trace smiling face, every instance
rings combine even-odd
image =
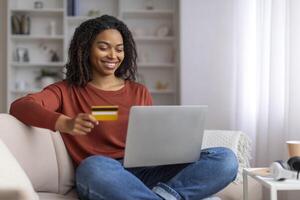
[[[121,64],[124,59],[124,49],[123,40],[122,36],[118,30],[112,29],[107,29],[98,34],[95,39],[92,45],[90,55],[90,63],[92,67],[93,79],[100,77],[115,76],[114,73],[118,68]]]

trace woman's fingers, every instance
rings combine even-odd
[[[75,117],[74,122],[73,131],[71,131],[77,135],[85,135],[90,132],[94,127],[94,125],[97,125],[99,123],[92,115],[84,113],[79,113],[76,118]]]
[[[92,128],[83,126],[80,124],[75,124],[74,129],[75,131],[75,129],[81,131],[88,133],[89,132],[93,129]]]
[[[99,123],[99,122],[93,115],[89,114],[88,116],[90,121],[91,121],[95,124],[98,125]]]
[[[83,119],[77,118],[75,121],[75,125],[79,125],[83,127],[89,128],[93,128],[94,126],[95,125],[91,122]]]
[[[74,129],[72,132],[73,134],[71,135],[86,135],[87,133],[78,129]]]
[[[97,125],[99,123],[94,116],[90,114],[83,113],[78,115],[81,119],[92,122],[92,123]]]

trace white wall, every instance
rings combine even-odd
[[[181,57],[180,55],[181,67],[180,77],[181,85],[181,104],[206,104],[209,108],[206,124],[206,128],[221,129],[228,129],[231,127],[233,114],[234,94],[233,88],[234,76],[232,73],[234,65],[233,53],[234,49],[234,27],[233,10],[234,0],[180,0],[180,33]]]
[[[300,94],[299,90],[300,80],[299,78],[300,74],[300,59],[299,55],[300,49],[300,12],[299,14],[300,6],[300,0],[291,0],[290,3],[290,16],[289,14],[290,20],[290,50],[289,48],[290,54],[290,70],[289,74],[290,92],[289,106],[290,114],[289,119],[297,119],[295,120],[289,120],[289,130],[291,139],[299,139],[299,135],[300,125],[299,121],[300,117]]]
[[[7,32],[6,25],[6,9],[5,11],[6,5],[6,0],[0,0],[0,47],[1,51],[0,56],[0,112],[5,112],[6,110],[6,96],[5,92],[6,84],[5,85],[6,73],[5,69],[6,61],[6,57],[5,44],[6,30]]]
[[[300,86],[300,78],[299,80],[300,72],[300,59],[299,55],[300,49],[300,11],[299,13],[300,7],[300,0],[290,0],[289,3],[289,10],[290,12],[288,17],[290,21],[289,34],[289,50],[290,54],[289,61],[290,66],[289,79],[290,88],[289,93],[289,115],[288,117],[289,121],[288,125],[289,133],[289,139],[299,140],[299,135],[300,125],[299,121],[300,117],[300,94],[299,90]],[[300,191],[288,191],[288,200],[298,200],[300,195]]]

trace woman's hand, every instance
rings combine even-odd
[[[97,126],[99,122],[90,114],[84,113],[79,113],[75,118],[71,118],[64,115],[60,115],[60,116],[57,120],[55,125],[55,129],[61,132],[68,133],[72,135],[85,135],[89,133],[94,127],[96,124]]]

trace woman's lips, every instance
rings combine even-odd
[[[118,63],[119,62],[112,62],[102,61],[102,62],[106,68],[111,69],[115,69]]]

